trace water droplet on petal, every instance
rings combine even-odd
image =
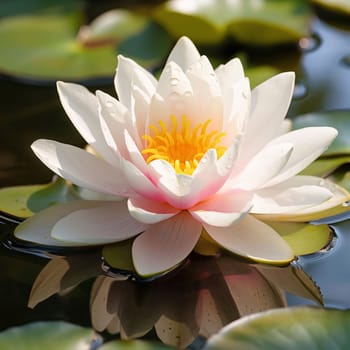
[[[179,83],[179,79],[175,78],[171,78],[170,80],[170,84],[171,86],[175,86]]]
[[[190,91],[186,91],[184,94],[184,96],[189,97],[193,96],[193,95]]]
[[[242,92],[242,96],[244,99],[248,99],[248,94],[244,89]]]
[[[349,207],[350,205],[350,201],[347,201],[343,203],[342,206],[345,207]]]
[[[113,103],[111,101],[107,101],[106,104],[106,105],[108,108],[112,108],[113,107]]]
[[[177,92],[172,92],[169,94],[169,98],[172,100],[178,100],[180,96]]]
[[[308,91],[306,85],[302,82],[296,82],[293,93],[293,99],[300,99],[305,97],[306,96]]]

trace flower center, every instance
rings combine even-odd
[[[163,120],[158,121],[159,126],[149,125],[150,133],[142,136],[147,143],[146,147],[141,151],[147,163],[157,159],[162,159],[170,163],[178,174],[186,174],[191,175],[194,171],[205,153],[210,149],[216,149],[218,159],[223,155],[227,148],[224,146],[220,145],[221,139],[225,136],[224,132],[215,131],[208,132],[207,129],[212,120],[208,119],[203,123],[198,123],[195,127],[191,127],[190,122],[187,117],[183,114],[180,124],[175,116],[171,115],[170,118],[172,123],[171,130],[168,130],[166,125]]]

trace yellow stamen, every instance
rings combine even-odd
[[[219,144],[226,133],[215,130],[207,133],[208,126],[213,120],[207,119],[204,123],[200,123],[191,129],[190,121],[184,114],[181,118],[180,123],[175,116],[170,115],[171,125],[171,130],[168,130],[166,125],[163,120],[158,121],[159,127],[152,125],[149,126],[149,133],[142,136],[146,143],[146,147],[142,150],[145,160],[149,163],[154,160],[159,159],[165,160],[171,164],[177,173],[191,175],[195,170],[204,154],[210,149],[216,149],[218,159],[223,155],[227,148]]]

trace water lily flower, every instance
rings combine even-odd
[[[41,139],[33,142],[32,149],[45,165],[57,174],[79,186],[109,195],[106,201],[77,201],[48,208],[20,225],[16,233],[19,238],[53,245],[95,245],[122,241],[135,236],[132,248],[133,263],[139,275],[148,276],[169,270],[184,260],[196,246],[200,238],[208,240],[229,251],[254,261],[278,264],[286,264],[295,258],[293,251],[283,238],[262,220],[301,220],[314,214],[339,205],[347,199],[347,193],[322,178],[296,175],[323,153],[336,136],[338,131],[330,127],[312,127],[286,132],[284,119],[290,103],[294,85],[294,73],[289,72],[278,74],[251,90],[240,61],[236,58],[214,70],[206,56],[201,56],[191,41],[184,36],[178,42],[170,54],[158,81],[147,71],[130,59],[119,56],[115,80],[116,98],[98,90],[95,95],[84,87],[73,83],[58,82],[57,87],[61,103],[71,121],[94,151],[90,153],[83,149],[54,141]],[[111,200],[110,195],[114,195],[119,200]]]

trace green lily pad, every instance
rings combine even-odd
[[[257,45],[271,45],[295,42],[308,33],[309,11],[308,4],[302,0],[262,0],[258,1],[250,0],[225,1],[209,0],[171,0],[155,9],[153,14],[156,20],[160,23],[176,38],[186,35],[199,44],[214,44],[220,42],[228,35],[243,43]]]
[[[33,185],[9,187],[0,189],[0,211],[13,216],[21,218],[27,218],[31,216],[35,213],[52,205],[58,203],[65,202],[79,198],[75,193],[72,186],[63,179],[58,177],[53,182],[45,185]]]
[[[290,308],[271,310],[246,317],[232,323],[216,335],[210,338],[205,348],[207,350],[227,350],[225,349],[246,350],[303,349],[308,350],[349,349],[350,345],[350,311],[320,309],[303,307]]]
[[[313,3],[324,8],[333,12],[336,12],[342,14],[350,15],[350,2],[347,0],[312,0]]]
[[[132,52],[131,45],[143,42],[143,46],[133,49],[133,53],[138,52],[134,59],[141,59],[143,64],[150,66],[156,64],[165,57],[171,44],[162,31],[150,30],[151,23],[147,20],[131,14],[126,10],[114,10],[119,12],[118,22],[107,25],[92,25],[91,27],[83,26],[79,33],[81,21],[79,14],[63,14],[33,15],[4,18],[0,22],[0,39],[2,50],[0,57],[0,72],[30,79],[49,80],[76,80],[112,77],[117,66],[117,53]],[[148,55],[147,60],[143,59],[145,49],[149,53],[148,46],[154,47],[158,40],[162,43]],[[138,40],[130,43],[129,39],[137,34]],[[118,45],[122,45],[122,51],[117,50]]]
[[[163,350],[174,349],[171,347],[169,347],[163,344],[158,343],[149,341],[133,340],[129,340],[131,341],[112,341],[105,344],[101,347],[100,346],[99,350]]]
[[[58,350],[70,350],[75,349],[90,350],[95,337],[94,330],[63,322],[36,322],[22,326],[10,328],[0,333],[0,349],[32,350],[45,349]]]
[[[339,170],[332,174],[330,178],[331,180],[335,182],[340,186],[344,188],[348,191],[350,191],[350,173],[349,169],[339,169]]]
[[[318,251],[327,246],[330,241],[332,237],[330,228],[326,225],[317,225],[317,226],[306,223],[294,222],[266,222],[281,235],[283,239],[285,239],[293,251],[296,256],[314,253]]]
[[[296,129],[313,126],[329,126],[333,127],[337,129],[339,133],[335,140],[330,146],[323,154],[323,156],[329,156],[350,155],[350,122],[350,111],[330,111],[328,112],[323,112],[311,113],[296,117],[293,121],[293,129]]]
[[[341,166],[350,162],[350,156],[337,156],[333,157],[328,157],[320,158],[315,161],[312,163],[299,174],[306,175],[307,175],[323,177],[327,176],[334,172],[335,170]]]
[[[129,239],[118,243],[106,245],[104,246],[102,251],[102,255],[107,264],[113,268],[124,271],[135,273],[135,269],[133,264],[131,252],[132,247],[133,239]]]

